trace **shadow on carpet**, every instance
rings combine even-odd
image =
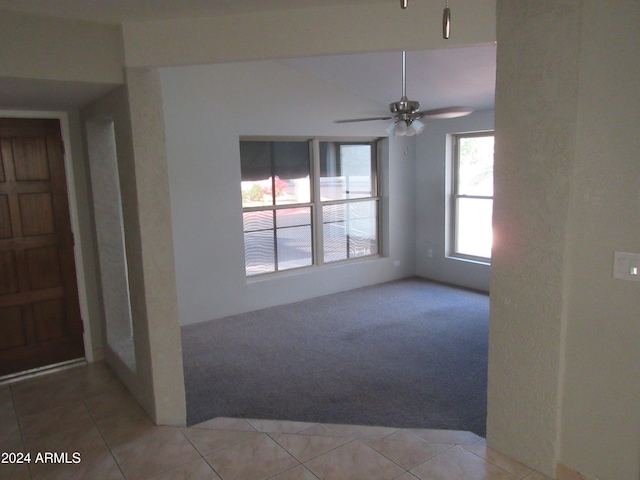
[[[486,432],[486,409],[489,302],[488,295],[448,286],[415,277],[182,327],[182,335],[188,426],[216,417],[252,418],[382,426],[468,430],[484,437]]]

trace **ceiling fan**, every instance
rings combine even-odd
[[[420,111],[420,106],[419,102],[409,100],[406,94],[406,51],[402,51],[402,95],[400,100],[389,104],[391,115],[378,117],[365,118],[342,120],[335,121],[335,123],[346,123],[381,120],[393,120],[387,131],[390,135],[399,136],[410,136],[418,134],[424,130],[425,126],[419,119],[424,118],[440,119],[461,117],[470,114],[473,110],[468,107],[447,107]]]

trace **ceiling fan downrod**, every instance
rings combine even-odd
[[[390,103],[389,107],[392,114],[398,114],[398,117],[406,121],[411,119],[411,115],[419,110],[420,106],[419,102],[409,100],[406,94],[406,51],[402,51],[402,95],[399,101]]]
[[[402,9],[406,9],[408,5],[408,0],[400,0],[400,5]]]

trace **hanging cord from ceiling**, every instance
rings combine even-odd
[[[443,12],[442,29],[443,39],[450,39],[451,16],[451,12],[449,6],[448,0],[447,0],[446,5]],[[400,0],[401,9],[407,9],[408,5],[408,0]]]
[[[450,35],[451,18],[451,14],[448,2],[448,0],[447,0],[445,8],[443,12],[443,21],[442,25],[443,31],[443,38],[445,39],[449,39]]]

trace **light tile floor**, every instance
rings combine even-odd
[[[3,461],[13,462],[19,454],[30,454],[30,464],[0,463],[0,479],[76,479],[109,480],[113,479],[196,480],[361,480],[481,480],[548,480],[546,477],[486,447],[485,440],[469,432],[420,429],[405,429],[263,420],[218,418],[187,428],[155,426],[105,363],[99,362],[0,386],[0,449]]]

